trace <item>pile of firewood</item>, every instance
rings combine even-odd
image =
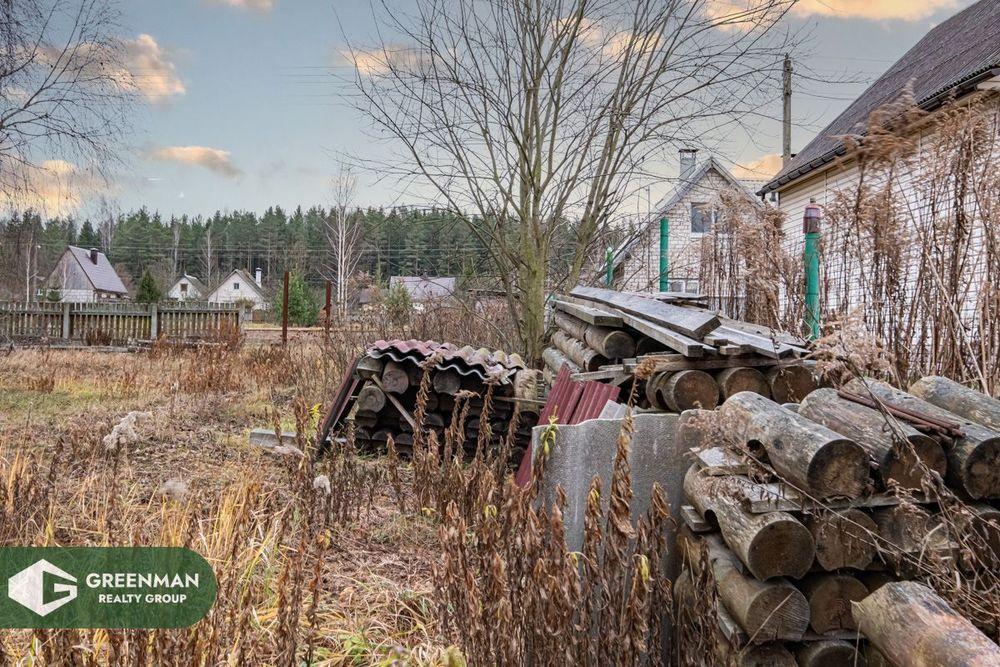
[[[907,393],[877,381],[856,379],[840,390],[818,389],[795,406],[783,406],[755,393],[736,393],[715,411],[692,411],[682,416],[678,437],[695,451],[696,461],[685,476],[681,537],[685,564],[674,590],[681,638],[697,627],[703,641],[707,618],[714,664],[735,658],[737,664],[799,665],[914,664],[1000,664],[1000,650],[975,624],[979,619],[964,618],[920,581],[923,563],[933,560],[967,568],[955,543],[956,531],[976,531],[994,553],[976,563],[1000,563],[1000,441],[1000,402],[939,376],[918,380]],[[974,514],[968,525],[958,526],[942,521],[935,489],[964,500]]]
[[[510,460],[518,462],[529,442],[541,403],[537,398],[538,373],[527,368],[518,356],[484,349],[461,348],[432,341],[378,341],[355,362],[325,421],[324,434],[345,434],[351,428],[358,449],[383,453],[391,436],[399,454],[406,456],[412,453],[420,386],[426,374],[428,384],[422,426],[425,432],[435,431],[443,443],[446,429],[452,428],[463,436],[463,445],[469,457],[474,453],[486,419],[490,430],[489,444],[495,447],[507,436],[512,423],[515,427]],[[462,429],[453,428],[461,419]]]
[[[818,386],[813,368],[803,358],[807,351],[803,340],[764,327],[728,319],[706,308],[700,297],[691,295],[627,293],[595,288],[579,287],[553,301],[555,331],[542,359],[553,374],[566,365],[574,373],[573,380],[597,380],[621,386],[626,395],[635,382],[640,408],[677,412],[695,408],[711,409],[740,391],[752,391],[783,403],[799,401]],[[652,368],[651,374],[638,379],[635,370],[644,364]]]

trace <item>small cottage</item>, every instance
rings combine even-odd
[[[251,303],[254,310],[266,310],[271,306],[261,284],[261,270],[257,270],[255,279],[244,269],[236,269],[223,279],[217,287],[208,294],[207,300],[211,303]]]
[[[169,290],[167,296],[171,299],[181,301],[192,301],[205,300],[209,292],[208,288],[197,278],[185,273],[177,280]]]
[[[44,283],[46,291],[57,291],[62,302],[89,302],[129,298],[128,290],[104,253],[92,248],[86,249],[69,245]]]
[[[390,289],[402,286],[409,294],[412,302],[416,304],[442,300],[454,296],[456,289],[456,277],[439,277],[391,276],[390,281]]]

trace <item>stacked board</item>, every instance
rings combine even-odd
[[[597,380],[625,387],[635,382],[641,407],[673,412],[696,408],[711,409],[740,391],[751,391],[783,403],[796,402],[816,388],[818,380],[811,365],[803,359],[807,352],[804,341],[768,328],[728,319],[700,305],[696,297],[665,294],[638,294],[588,287],[579,287],[553,301],[555,331],[542,359],[553,374],[567,365],[577,381]],[[650,376],[636,379],[635,371],[640,365],[653,367]]]
[[[805,665],[908,664],[1000,664],[1000,650],[983,632],[996,633],[991,620],[963,618],[927,587],[917,582],[927,562],[959,567],[960,541],[974,534],[982,547],[977,564],[991,569],[1000,564],[1000,402],[939,376],[916,381],[908,393],[874,380],[855,379],[841,390],[817,389],[796,406],[782,406],[755,393],[737,393],[715,411],[692,411],[682,416],[679,436],[697,458],[685,476],[682,539],[686,563],[674,589],[680,625],[704,616],[694,582],[714,581],[713,610],[717,659],[739,656],[743,664]],[[926,490],[941,482],[971,510],[966,525],[944,520],[940,494],[925,496]],[[934,610],[925,641],[911,643],[904,638],[927,618],[928,610]]]

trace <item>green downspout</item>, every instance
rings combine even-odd
[[[660,218],[660,244],[659,267],[659,291],[664,292],[668,291],[669,284],[668,280],[669,266],[669,222],[667,217]]]
[[[606,270],[605,283],[606,287],[611,288],[613,281],[613,249],[609,246],[606,251]]]
[[[813,199],[805,210],[803,221],[803,228],[805,239],[804,261],[805,273],[805,326],[811,339],[816,340],[820,335],[819,274],[819,257],[820,225],[822,217],[822,212]]]

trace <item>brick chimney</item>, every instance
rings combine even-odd
[[[694,174],[697,160],[697,149],[685,148],[679,149],[679,179],[684,182]]]
[[[98,265],[98,258],[99,254],[97,248],[90,248],[89,252],[90,260],[94,265]]]

